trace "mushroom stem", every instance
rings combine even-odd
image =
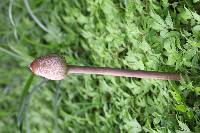
[[[158,79],[165,80],[174,80],[178,81],[181,80],[181,75],[176,73],[164,72],[145,71],[137,70],[126,70],[117,68],[101,67],[96,67],[80,66],[68,65],[67,70],[69,75],[70,74],[76,73],[79,74],[94,74],[103,75],[120,76],[127,77],[144,78]]]

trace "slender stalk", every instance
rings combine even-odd
[[[68,74],[78,73],[79,74],[92,74],[105,75],[120,76],[127,77],[144,78],[158,79],[165,80],[174,80],[178,81],[181,80],[181,75],[176,73],[164,72],[145,71],[137,70],[126,70],[117,68],[101,67],[94,67],[82,66],[78,66],[68,65]]]

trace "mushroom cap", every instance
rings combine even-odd
[[[64,59],[61,57],[55,54],[49,54],[51,55],[44,56],[34,60],[30,65],[30,67],[29,67],[32,72],[36,75],[41,76],[48,79],[53,80],[60,80],[64,79],[64,78],[67,73],[67,66]]]

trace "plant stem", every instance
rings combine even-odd
[[[45,32],[50,33],[49,29],[46,28],[41,22],[34,14],[30,6],[29,7],[29,3],[28,0],[24,0],[25,7],[27,8],[28,12],[33,20],[37,23],[39,27],[45,31]]]
[[[94,74],[103,75],[120,76],[127,77],[144,78],[158,79],[165,80],[174,80],[178,81],[181,80],[181,75],[176,73],[164,72],[145,71],[139,70],[128,70],[116,68],[102,67],[94,67],[82,66],[78,66],[68,65],[68,74],[74,74],[72,73],[83,74]]]

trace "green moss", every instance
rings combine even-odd
[[[50,32],[44,31],[30,16],[23,1],[19,0],[1,1],[0,8],[0,79],[0,132],[14,133],[21,130],[25,131],[45,133],[48,132],[168,132],[189,131],[200,132],[199,110],[200,104],[198,87],[199,89],[199,44],[200,40],[199,33],[200,18],[199,1],[195,0],[192,2],[184,1],[176,2],[172,0],[131,1],[123,0],[98,0],[94,1],[84,0],[29,0],[30,7],[37,18]],[[106,76],[84,75],[70,75],[64,80],[60,82],[49,81],[45,82],[39,77],[34,78],[27,93],[23,93],[23,88],[27,88],[27,80],[30,73],[28,66],[33,59],[49,53],[56,53],[64,56],[68,63],[75,65],[104,66],[145,70],[178,72],[186,75],[184,81],[178,82],[129,78],[125,78]],[[21,126],[17,125],[17,120],[22,104],[20,100],[27,96],[31,93]],[[193,75],[187,79],[187,75]]]

